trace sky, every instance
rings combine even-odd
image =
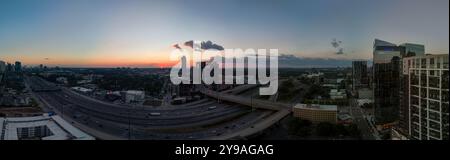
[[[372,43],[376,38],[399,44],[406,42],[424,44],[427,53],[438,54],[449,54],[449,0],[443,0],[0,0],[0,60],[11,62],[20,61],[26,65],[46,64],[50,66],[109,67],[125,66],[132,67],[165,66],[173,63],[168,59],[174,44],[192,40],[210,40],[227,48],[279,49],[279,53],[311,58],[346,59],[372,59]],[[337,48],[330,43],[334,41],[341,42]],[[335,54],[342,47],[342,54]]]

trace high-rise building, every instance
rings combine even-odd
[[[400,82],[399,78],[400,72],[400,68],[399,64],[402,51],[401,47],[394,44],[376,39],[374,43],[373,60],[373,74],[374,106],[374,110],[375,122],[379,127],[396,121],[398,119],[399,97],[399,86]]]
[[[352,86],[353,90],[358,90],[356,89],[361,88],[368,87],[369,77],[368,79],[367,65],[367,61],[353,61],[352,64]]]
[[[9,63],[7,63],[6,68],[6,72],[12,72],[14,69],[13,65]]]
[[[16,60],[14,68],[16,72],[22,72],[22,67],[21,62],[17,61]]]
[[[4,61],[0,61],[0,74],[5,72],[6,68],[6,63]]]
[[[0,98],[2,94],[2,87],[1,87],[3,83],[4,71],[5,73],[6,67],[6,63],[2,61],[0,61]]]
[[[428,140],[449,140],[449,83],[448,54],[443,55],[434,55],[416,56],[404,58],[403,73],[404,81],[408,84],[406,87],[406,92],[402,96],[403,98],[408,99],[407,109],[407,119],[403,120],[408,124],[406,129],[404,126],[400,126],[401,131],[411,139]]]
[[[401,82],[400,89],[400,94],[399,101],[400,99],[399,118],[398,124],[396,127],[397,131],[402,134],[404,134],[408,132],[409,124],[409,100],[408,96],[404,96],[402,95],[407,95],[409,91],[409,79],[407,75],[405,77],[405,74],[401,74],[400,78]],[[404,43],[399,46],[403,47],[404,52],[403,54],[403,58],[417,56],[423,56],[425,53],[425,47],[422,45],[408,43]],[[402,59],[402,70],[404,71],[405,67],[407,67],[407,65]]]
[[[408,43],[404,43],[404,44],[399,45],[404,48],[404,52],[402,56],[405,57],[407,57],[419,55],[424,55],[425,51],[425,47],[423,45],[417,44]]]
[[[381,40],[375,39],[373,55],[373,84],[374,92],[375,122],[380,129],[386,129],[393,126],[401,118],[405,111],[400,107],[403,102],[400,95],[402,95],[403,89],[402,77],[403,59],[405,57],[419,55],[424,55],[424,45],[406,43],[399,46],[395,44]]]

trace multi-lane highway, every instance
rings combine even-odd
[[[213,137],[221,137],[225,134],[231,134],[252,126],[259,120],[273,113],[272,111],[262,110],[252,111],[250,108],[232,103],[217,103],[216,101],[206,99],[183,105],[167,107],[155,109],[154,108],[120,105],[113,104],[97,100],[77,93],[71,90],[61,87],[60,90],[45,90],[45,88],[55,88],[53,84],[36,77],[27,77],[26,82],[32,87],[38,86],[43,89],[34,93],[47,107],[61,114],[63,118],[71,122],[76,126],[101,139],[202,139],[210,139]]]
[[[241,96],[223,93],[210,90],[202,89],[200,92],[210,97],[224,101],[240,104],[254,108],[264,109],[280,111],[278,110],[290,110],[292,105],[288,104],[275,102],[271,101],[245,97]]]

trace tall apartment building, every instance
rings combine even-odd
[[[3,87],[4,81],[3,83],[4,79],[3,81],[4,77],[4,74],[6,70],[6,64],[5,62],[0,60],[0,97],[2,96],[3,92]]]
[[[14,70],[14,65],[9,63],[7,63],[6,68],[6,72],[13,72]]]
[[[5,72],[6,68],[6,63],[5,62],[0,60],[0,74]]]
[[[408,96],[401,96],[403,95],[408,94],[409,90],[409,86],[408,82],[409,78],[403,74],[402,73],[400,77],[401,79],[401,83],[399,91],[400,91],[400,94],[399,101],[400,99],[399,117],[398,125],[396,127],[401,134],[403,134],[408,133],[409,123],[409,98],[406,97]],[[425,47],[422,45],[407,43],[406,43],[399,45],[404,49],[403,58],[417,56],[423,56],[425,53]],[[407,67],[405,63],[404,64],[402,59],[402,69],[404,72],[404,68]]]
[[[356,89],[361,88],[368,87],[369,80],[368,76],[367,67],[367,61],[353,61],[352,64],[352,89],[354,90],[358,90]]]
[[[403,96],[407,101],[408,112],[406,121],[408,125],[404,128],[406,126],[399,126],[403,130],[407,130],[406,134],[410,139],[427,140],[449,140],[449,83],[448,54],[443,55],[429,55],[404,58],[403,63],[403,76],[405,77],[404,81],[406,84]]]
[[[17,72],[21,72],[22,70],[22,66],[21,62],[17,61],[16,61],[14,66],[14,70]]]
[[[403,57],[422,55],[424,54],[424,45],[406,43],[398,46],[392,43],[376,39],[375,38],[373,49],[373,81],[375,116],[375,122],[378,126],[382,126],[386,124],[392,124],[398,121],[404,113],[401,106],[403,100],[400,95],[401,95],[403,90],[402,75]]]

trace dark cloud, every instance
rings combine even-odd
[[[211,41],[206,41],[208,42],[202,42],[201,44],[201,48],[206,50],[209,49],[224,50],[224,47],[221,46],[217,44],[212,43]]]
[[[339,48],[338,52],[335,53],[337,54],[344,54],[343,49],[344,48]]]
[[[336,54],[344,54],[344,49],[341,47],[342,41],[338,40],[335,38],[334,38],[331,43],[332,46],[336,49],[337,49]]]
[[[222,45],[215,44],[211,41],[202,41],[201,44],[201,49],[207,50],[209,49],[224,50],[224,47],[220,46]],[[188,41],[184,43],[184,45],[192,48],[193,46],[193,41],[191,40],[192,41]]]
[[[172,46],[177,49],[181,49],[182,48],[178,45],[180,44],[176,44]]]
[[[191,40],[192,41],[188,41],[184,43],[184,45],[192,48],[193,46],[193,41]]]
[[[337,39],[333,39],[331,43],[334,48],[338,48],[342,42],[340,41],[335,40]]]
[[[352,63],[353,60],[340,59],[320,58],[306,58],[298,57],[294,55],[286,54],[280,54],[278,59],[279,61],[279,68],[318,68],[339,67],[350,67]]]

